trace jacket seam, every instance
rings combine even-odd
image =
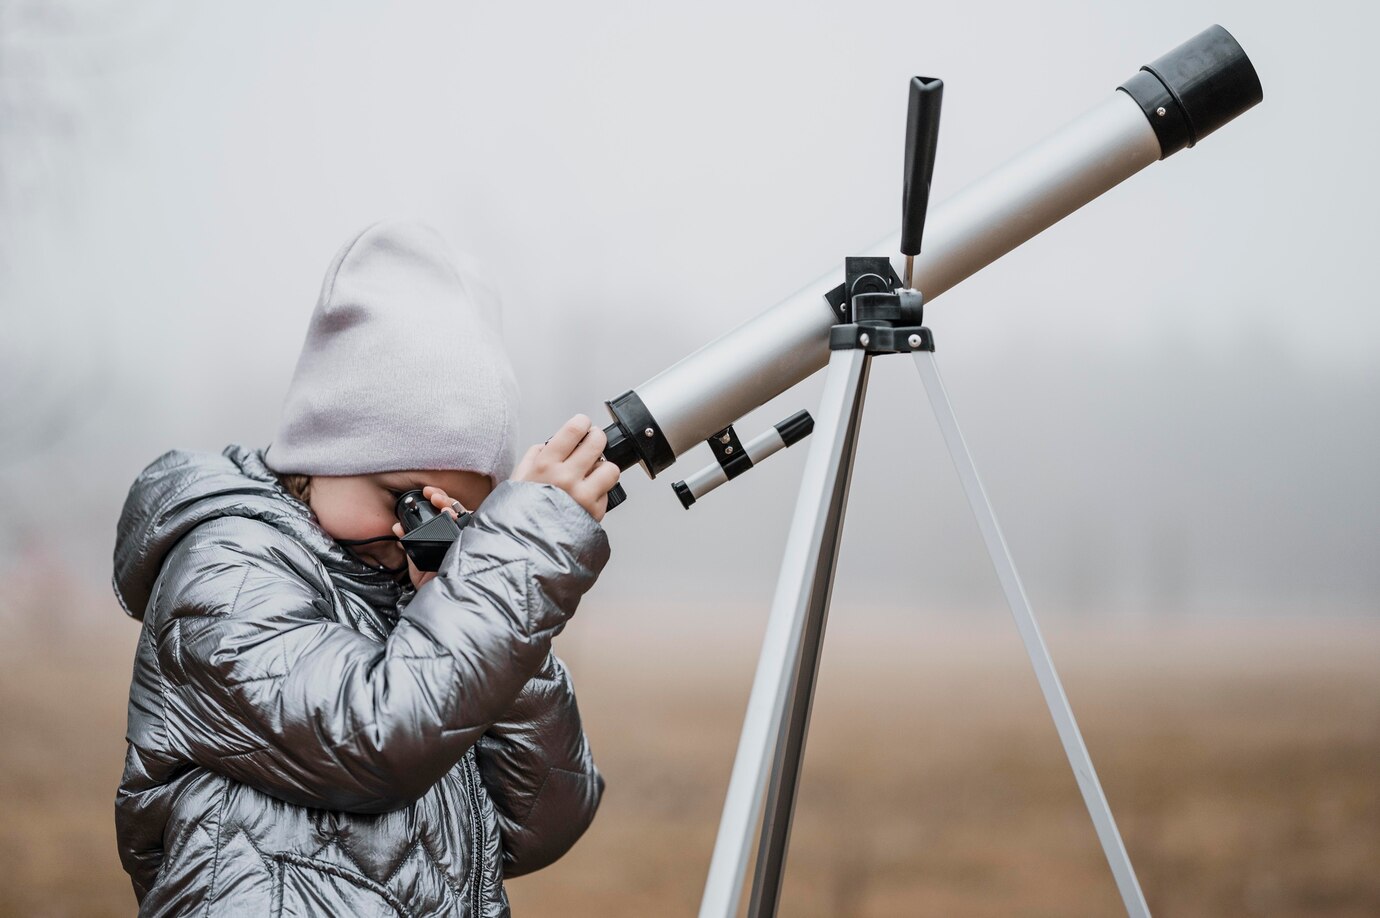
[[[227,680],[220,683],[222,685],[229,688],[237,687],[261,682],[279,680],[283,678],[286,674],[272,674],[254,677],[248,677],[236,680]]]
[[[398,897],[384,886],[370,879],[366,876],[328,862],[304,856],[287,853],[274,854],[274,860],[282,864],[290,864],[336,877],[359,888],[373,893],[381,898],[403,918],[412,918],[413,913]]]
[[[451,892],[456,899],[462,898],[463,893],[461,887],[435,854],[431,850],[424,835],[419,835],[416,844],[422,851],[426,859],[430,862],[440,875],[444,884]]]
[[[147,639],[149,643],[150,658],[156,674],[160,706],[160,715],[163,732],[164,745],[170,750],[172,746],[168,721],[168,709],[167,696],[169,689],[168,684],[159,655],[157,636],[153,629],[148,629]]]
[[[475,570],[468,571],[460,570],[460,575],[464,577],[472,577],[505,567],[510,567],[515,565],[528,563],[528,559],[524,557],[502,562],[497,562],[486,567]]]
[[[377,723],[376,719],[358,727],[345,736],[335,742],[328,745],[327,748],[335,750],[350,742],[366,731],[374,728]]]
[[[221,803],[217,813],[216,840],[213,858],[213,869],[210,886],[207,897],[205,915],[209,918],[216,893],[216,885],[218,877],[219,857],[223,846],[224,834],[223,835],[225,813],[228,805],[230,786],[229,779],[222,777],[223,786]]]
[[[249,756],[267,751],[269,747],[265,745],[241,752],[226,754],[218,757],[220,761],[225,761]]]
[[[397,863],[387,876],[381,883],[386,886],[391,883],[411,855],[421,843],[420,837],[412,842],[404,851]],[[363,869],[351,856],[350,860],[363,871]]]
[[[583,772],[551,765],[523,815],[515,820],[520,825],[525,826],[541,797],[552,775],[557,772],[562,772],[583,780],[588,776]]]
[[[187,479],[182,485],[166,498],[162,500],[162,504],[165,509],[172,504],[188,490],[193,486],[202,482],[206,476],[193,473],[188,475]],[[206,520],[203,522],[208,522],[211,520]]]
[[[250,572],[254,567],[253,563],[247,561],[245,565],[245,570],[240,582],[236,590],[227,612],[227,617],[233,616],[237,609],[239,599]]]
[[[326,847],[334,846],[339,853],[362,875],[367,876],[368,872],[340,841],[339,830],[331,836],[331,841],[320,850],[324,851]],[[397,869],[397,867],[384,882],[384,886],[391,880]],[[398,867],[400,867],[408,852],[404,852],[403,858],[399,862]]]

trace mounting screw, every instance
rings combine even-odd
[[[733,446],[726,446],[724,450],[724,455],[731,455],[734,451]]]
[[[1165,108],[1161,106],[1157,108],[1156,112],[1157,116],[1162,117],[1166,116],[1167,113]]]
[[[649,427],[644,430],[644,436],[648,438],[654,437],[655,433],[654,428]]]
[[[870,343],[870,336],[866,333],[861,333],[858,339],[860,346],[867,347]]]
[[[917,334],[912,334],[907,338],[908,345],[912,348],[918,348],[921,344],[921,337]]]

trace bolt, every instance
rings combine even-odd
[[[1157,108],[1156,112],[1157,116],[1162,117],[1166,116],[1167,113],[1165,108],[1161,106]]]
[[[654,428],[649,427],[644,430],[645,437],[650,438],[654,437],[655,433]]]
[[[870,336],[866,333],[860,334],[858,339],[860,346],[867,347],[870,343]]]
[[[917,334],[912,334],[907,338],[908,344],[911,348],[918,348],[921,344],[921,337]]]
[[[733,446],[727,446],[724,450],[725,455],[731,455],[734,451]]]

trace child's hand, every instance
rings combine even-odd
[[[440,511],[448,514],[454,519],[458,519],[458,513],[454,506],[459,503],[448,496],[442,489],[432,486],[427,486],[422,489],[424,498],[429,500]],[[406,556],[410,580],[417,589],[436,576],[438,572],[432,571],[419,571],[414,564],[410,556]],[[401,523],[394,523],[392,529],[395,536],[401,538],[406,534]],[[459,511],[463,512],[466,508],[461,506]]]
[[[607,493],[618,482],[621,472],[617,465],[604,459],[602,454],[607,442],[606,434],[582,413],[571,418],[547,443],[533,445],[519,463],[512,476],[513,481],[530,481],[555,485],[570,494],[597,521],[601,521],[607,509]]]

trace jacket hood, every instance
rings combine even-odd
[[[239,516],[262,520],[298,540],[316,555],[325,567],[374,606],[389,611],[395,608],[403,588],[390,578],[351,557],[318,523],[310,507],[290,495],[263,461],[263,451],[232,444],[219,453],[176,449],[161,455],[140,473],[129,491],[117,526],[112,583],[117,598],[127,615],[142,620],[165,557],[183,536],[202,523],[225,516]]]

